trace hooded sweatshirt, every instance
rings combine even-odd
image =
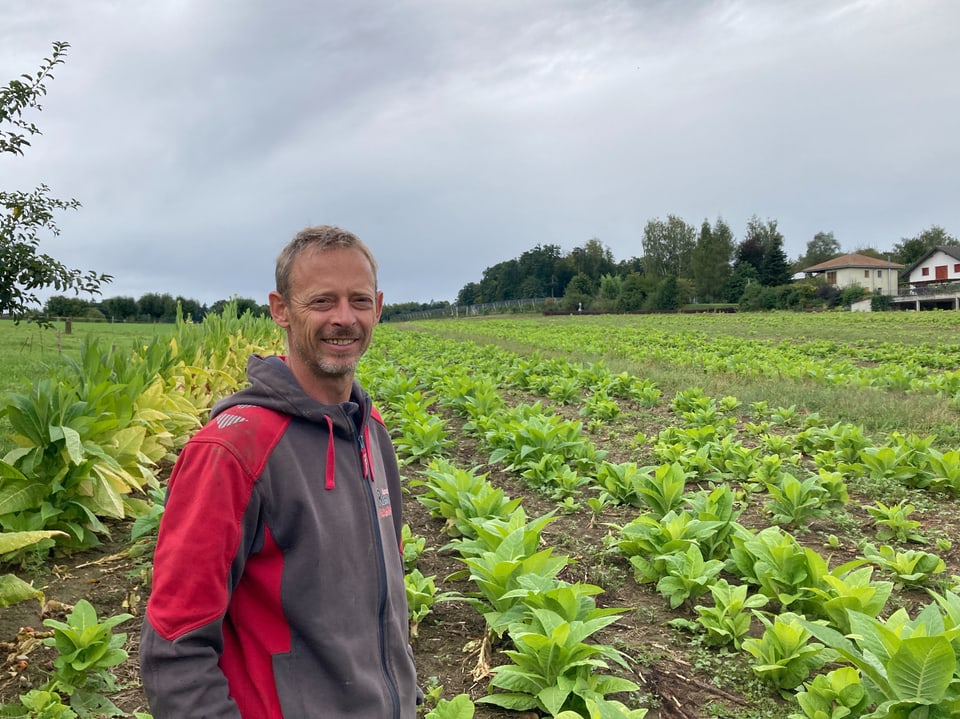
[[[305,394],[281,358],[252,356],[246,369],[251,386],[216,404],[210,422],[185,445],[172,472],[155,555],[152,590],[142,631],[140,653],[143,683],[154,719],[280,719],[362,717],[366,719],[414,719],[416,712],[416,676],[410,647],[401,548],[400,476],[391,440],[367,393],[355,382],[349,403],[325,406]]]

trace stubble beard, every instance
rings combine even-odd
[[[306,347],[300,342],[295,343],[296,352],[317,379],[352,377],[358,365],[360,357],[363,353],[351,360],[332,361],[324,357],[322,353],[323,339],[318,337],[316,350]]]

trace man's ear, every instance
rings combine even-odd
[[[376,300],[376,313],[375,324],[379,323],[382,312],[383,304],[384,300],[384,296],[383,292],[378,290]]]
[[[282,328],[289,328],[288,309],[287,304],[281,294],[276,291],[271,291],[268,296],[268,299],[271,315],[276,324]]]

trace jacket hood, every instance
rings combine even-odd
[[[368,419],[372,405],[369,396],[355,380],[349,402],[338,405],[329,405],[316,401],[304,392],[287,365],[283,357],[251,355],[247,364],[247,376],[251,385],[217,402],[212,409],[211,419],[230,407],[246,404],[267,408],[289,416],[302,418],[314,422],[327,422],[327,418],[332,418],[335,424],[360,409],[362,421],[361,426]]]
[[[322,425],[329,434],[325,471],[325,489],[331,490],[336,488],[336,445],[333,437],[338,431],[357,438],[363,476],[373,482],[374,478],[369,452],[370,440],[370,419],[372,404],[369,395],[354,381],[350,401],[335,406],[318,402],[305,393],[294,377],[283,357],[253,355],[248,359],[247,373],[251,385],[216,403],[211,413],[211,420],[232,407],[251,405],[266,408],[294,418],[300,418]]]

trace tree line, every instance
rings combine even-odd
[[[207,314],[222,314],[229,303],[234,303],[238,317],[248,311],[255,316],[270,316],[268,304],[258,304],[255,299],[236,297],[219,300],[208,306],[196,300],[179,296],[174,297],[169,294],[147,293],[138,299],[122,296],[112,297],[97,301],[58,295],[49,298],[43,305],[43,314],[48,318],[71,318],[95,321],[130,322],[172,322],[177,319],[178,305],[183,318],[199,323]],[[440,309],[450,306],[450,302],[433,302],[427,303],[406,302],[383,306],[382,320],[387,321],[397,316],[413,312]]]
[[[652,219],[645,226],[642,239],[643,256],[617,261],[599,238],[593,238],[565,255],[557,245],[538,245],[515,258],[485,268],[479,281],[466,284],[457,295],[457,305],[467,306],[531,298],[547,298],[549,303],[564,311],[607,311],[626,312],[675,309],[688,304],[733,304],[745,309],[801,308],[814,305],[833,306],[860,298],[865,292],[853,287],[842,293],[819,277],[794,281],[797,272],[844,254],[833,232],[819,232],[806,244],[806,252],[791,263],[784,250],[784,238],[775,221],[751,217],[739,242],[728,224],[720,217],[713,224],[704,219],[699,229],[673,214],[664,219]],[[940,226],[933,226],[914,237],[904,238],[887,253],[870,247],[856,250],[861,254],[909,265],[931,248],[959,243]]]
[[[222,314],[229,302],[235,304],[238,317],[248,311],[255,316],[269,316],[269,307],[252,299],[235,297],[219,300],[208,306],[194,299],[178,296],[174,297],[166,293],[146,293],[138,299],[126,296],[117,296],[95,301],[59,295],[52,296],[43,304],[43,316],[49,319],[58,318],[70,318],[94,321],[129,322],[173,322],[177,319],[178,307],[184,319],[200,323],[207,314]]]

